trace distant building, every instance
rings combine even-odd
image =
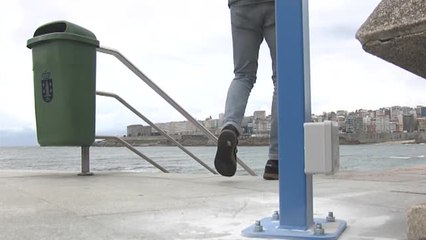
[[[403,112],[402,107],[398,106],[392,106],[390,109],[390,120],[393,122],[399,122],[399,116],[402,116],[403,114]]]
[[[389,133],[391,132],[390,125],[390,121],[389,116],[385,115],[380,115],[382,116],[376,116],[375,121],[375,128],[376,126],[375,132],[380,133]]]
[[[324,122],[325,120],[325,114],[321,114],[323,115],[319,115],[312,117],[312,121],[315,122]]]
[[[205,127],[210,131],[214,133],[218,130],[219,126],[219,120],[217,119],[213,119],[209,118],[204,121],[204,127]]]
[[[368,117],[364,117],[363,121],[364,127],[364,132],[370,133],[374,133],[378,130],[375,129],[377,128],[376,123],[376,119],[375,117],[367,116]],[[373,115],[375,115],[374,113]]]
[[[223,126],[224,117],[224,113],[220,113],[219,116],[218,122],[218,126],[221,127]]]
[[[266,118],[266,111],[256,111],[253,113],[253,117],[255,121],[258,120],[265,120]]]
[[[426,118],[419,118],[417,119],[418,125],[418,131],[421,132],[426,132]]]
[[[410,107],[405,106],[403,107],[402,108],[403,114],[412,114],[413,109]]]
[[[397,132],[397,123],[395,122],[390,122],[389,124],[389,128],[391,133]]]
[[[245,135],[250,135],[254,133],[254,126],[253,121],[254,123],[253,116],[245,116],[242,121],[242,126],[241,124],[242,132]]]
[[[268,121],[266,121],[266,111],[255,111],[253,115],[253,132],[256,134],[268,134]]]
[[[370,117],[370,114],[362,118],[362,130],[360,131],[356,131],[360,133],[361,132],[369,132],[369,128],[373,128],[374,132],[375,130],[375,118]]]
[[[381,108],[381,109],[374,111],[375,115],[374,117],[383,116],[381,117],[385,116],[388,116],[388,119],[390,119],[390,110],[386,108]]]
[[[417,129],[417,123],[413,114],[407,114],[403,115],[403,131],[410,132],[412,132]]]
[[[426,117],[426,107],[420,107],[420,113],[419,117],[424,118]]]
[[[158,127],[168,134],[172,135],[175,134],[196,134],[200,133],[200,131],[195,125],[188,121],[173,121],[175,122],[160,123],[156,124]],[[203,124],[202,121],[201,124]]]
[[[329,112],[331,113],[327,113],[327,120],[333,121],[337,121],[337,117],[338,115],[334,112]]]
[[[340,132],[346,132],[346,119],[345,115],[338,115],[337,119],[338,127]]]
[[[360,133],[364,132],[364,117],[355,115],[356,114],[349,114],[346,121],[346,133]]]
[[[254,123],[250,122],[245,126],[243,126],[243,134],[248,135],[249,135],[249,136],[253,134],[253,124]]]
[[[354,118],[354,124],[353,129],[354,127],[354,133],[360,133],[364,132],[364,117],[358,116]]]
[[[152,134],[152,128],[149,126],[144,126],[140,124],[136,124],[138,125],[131,125],[127,126],[127,136],[130,137],[147,136],[151,136]]]
[[[346,117],[348,113],[346,110],[337,110],[336,113],[337,116],[342,116]]]
[[[357,110],[355,112],[356,116],[361,117],[365,117],[370,115],[370,111],[368,110],[362,109]]]

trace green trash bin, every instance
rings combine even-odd
[[[33,37],[27,41],[27,47],[32,49],[34,84],[35,105],[37,136],[39,144],[43,146],[91,146],[95,139],[95,109],[96,87],[96,48],[99,47],[99,42],[94,34],[88,30],[66,21],[57,21],[40,26],[35,32]]]

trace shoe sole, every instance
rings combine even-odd
[[[214,162],[215,167],[218,172],[223,176],[231,177],[231,176],[235,175],[237,166],[236,167],[236,162],[235,151],[237,143],[237,138],[235,133],[231,130],[223,130],[219,137],[217,150]]]
[[[275,173],[264,173],[263,178],[266,180],[279,180],[279,175]]]

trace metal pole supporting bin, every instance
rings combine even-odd
[[[96,83],[96,49],[100,44],[93,33],[77,25],[64,21],[56,21],[39,27],[35,32],[33,37],[27,41],[27,47],[32,49],[34,82],[35,106],[37,134],[38,143],[42,146],[91,146],[95,139],[95,113]]]

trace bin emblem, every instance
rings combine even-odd
[[[50,72],[45,71],[45,72],[42,73],[42,97],[45,102],[51,102],[53,98],[53,83]]]

